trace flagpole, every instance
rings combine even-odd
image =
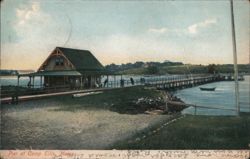
[[[239,115],[240,110],[239,101],[239,89],[238,74],[237,57],[236,41],[235,36],[235,28],[234,17],[233,0],[230,0],[231,12],[231,17],[232,33],[232,38],[233,50],[234,66],[234,72],[235,88],[235,103],[237,115]]]

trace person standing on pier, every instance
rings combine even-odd
[[[108,82],[108,78],[106,78],[104,82],[104,88]]]
[[[124,79],[121,79],[120,82],[121,87],[124,87]]]
[[[130,80],[132,85],[134,85],[134,80],[131,76]]]

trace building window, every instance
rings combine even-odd
[[[56,66],[63,66],[64,64],[64,59],[61,57],[57,58],[56,58],[55,62]]]
[[[59,60],[60,65],[63,66],[64,64],[64,60],[65,59],[61,58]]]
[[[55,61],[56,66],[60,65],[59,64],[59,58],[56,58]]]

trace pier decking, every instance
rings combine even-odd
[[[151,85],[157,87],[159,89],[168,89],[183,88],[197,86],[195,85],[200,85],[213,82],[220,81],[221,78],[218,76],[212,75],[208,75],[210,76],[196,77],[191,77],[189,76],[185,78],[179,78],[168,80],[164,79],[160,79],[148,82],[147,85]]]
[[[17,92],[19,90],[6,92],[1,92],[1,103],[18,103],[19,100],[23,101],[24,100],[34,99],[38,98],[63,95],[69,94],[82,93],[99,91],[110,90],[125,87],[141,86],[140,85],[155,87],[158,89],[164,89],[168,90],[172,89],[183,88],[191,87],[208,83],[215,82],[223,80],[225,80],[225,76],[215,75],[199,75],[193,76],[179,75],[181,76],[171,77],[157,77],[148,79],[144,79],[136,80],[133,82],[129,80],[125,81],[126,80],[115,81],[111,81],[104,87],[97,88],[91,89],[81,89],[73,90],[67,89],[64,86],[65,89],[48,88],[41,88],[34,90],[31,89],[29,94],[23,95]]]

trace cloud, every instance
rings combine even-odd
[[[193,34],[194,34],[198,33],[199,29],[208,27],[209,26],[218,22],[217,21],[216,19],[208,19],[202,22],[197,23],[189,26],[187,29],[188,33]]]
[[[43,46],[40,44],[48,44],[52,42],[50,41],[54,41],[57,42],[59,38],[60,39],[62,39],[59,41],[65,40],[65,33],[67,29],[67,24],[64,26],[59,26],[56,19],[55,19],[48,13],[42,9],[40,3],[36,1],[37,2],[31,2],[30,0],[30,3],[28,3],[20,5],[15,9],[16,13],[16,17],[15,21],[12,26],[17,35],[20,40],[19,43],[39,43],[39,46]]]
[[[10,26],[13,30],[15,32],[17,41],[13,42],[8,41],[2,45],[1,49],[2,55],[5,60],[3,60],[2,65],[6,68],[19,68],[30,69],[28,68],[36,69],[46,57],[51,50],[56,46],[64,43],[66,39],[68,34],[69,26],[66,21],[65,25],[61,26],[58,22],[58,19],[53,18],[48,12],[46,12],[38,2],[33,2],[29,1],[29,3],[22,4],[18,5],[15,9],[15,13],[16,17],[13,21]],[[24,65],[23,61],[28,61]],[[16,59],[20,59],[17,62]],[[63,18],[65,19],[62,15],[61,17]]]
[[[16,14],[18,22],[17,24],[19,25],[23,25],[32,18],[38,15],[39,15],[40,5],[39,3],[32,3],[31,5],[25,8],[17,8],[16,10]]]
[[[13,24],[13,28],[20,39],[25,40],[31,39],[34,40],[35,36],[42,35],[44,35],[45,34],[41,32],[43,32],[51,25],[52,21],[51,16],[48,14],[42,11],[40,7],[40,3],[36,2],[32,2],[24,5],[21,5],[15,9],[16,13],[16,17],[17,17],[14,23]]]
[[[169,33],[173,33],[177,35],[193,35],[198,33],[200,29],[205,28],[217,23],[217,19],[213,18],[214,19],[207,19],[201,22],[197,23],[191,25],[186,28],[182,29],[178,28],[170,29],[165,27],[159,28],[152,28],[148,29],[148,32],[152,33],[163,34]]]
[[[149,32],[156,33],[164,33],[169,29],[165,28],[151,28],[147,31]]]

